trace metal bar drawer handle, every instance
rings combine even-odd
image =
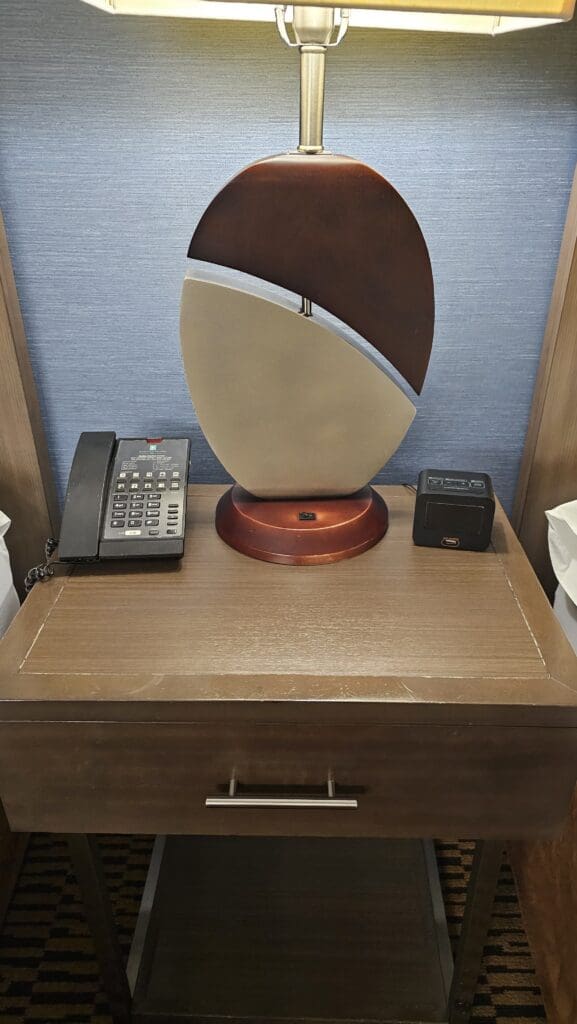
[[[237,796],[237,780],[235,776],[230,779],[228,795],[222,796],[206,797],[205,802],[205,807],[237,807],[260,808],[305,808],[358,809],[358,800],[354,798],[344,798],[336,797],[334,780],[329,776],[327,783],[327,796],[304,798],[299,797],[249,796]]]

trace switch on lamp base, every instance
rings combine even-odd
[[[387,506],[381,496],[368,486],[350,496],[327,498],[266,500],[255,497],[236,484],[221,497],[216,510],[216,528],[219,535],[227,544],[245,555],[266,561],[291,565],[310,565],[334,562],[358,555],[376,544],[384,535],[388,526]]]

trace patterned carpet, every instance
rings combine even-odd
[[[19,883],[6,919],[0,945],[0,1023],[33,1021],[37,1024],[110,1024],[106,1000],[102,992],[92,946],[64,841],[50,836],[34,836],[31,842]],[[546,1020],[508,864],[502,865],[492,924],[471,1020],[507,1024],[537,1024]],[[105,837],[101,847],[121,943],[128,952],[153,841],[146,837]],[[450,929],[453,940],[458,936],[472,851],[471,844],[439,843],[437,851]]]

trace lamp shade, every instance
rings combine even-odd
[[[570,20],[574,15],[575,0],[384,0],[355,0],[350,15],[350,27],[477,33],[494,35],[506,32]],[[212,0],[83,0],[88,3],[109,13],[206,19],[274,22],[274,5],[258,0],[243,2]],[[314,7],[335,7],[335,0],[314,0]]]

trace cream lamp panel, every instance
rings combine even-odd
[[[184,282],[181,307],[181,345],[188,385],[203,433],[223,465],[242,487],[261,498],[332,496],[350,494],[363,487],[395,452],[415,416],[415,407],[395,382],[357,346],[314,318],[307,318],[283,304],[224,284],[188,277]]]

